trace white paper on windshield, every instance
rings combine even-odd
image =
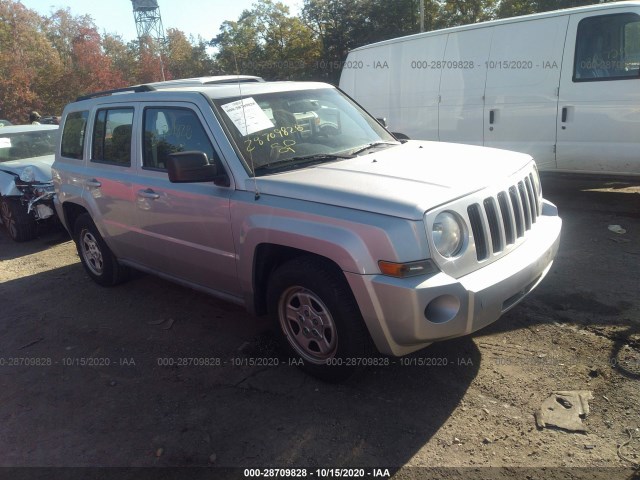
[[[0,148],[11,148],[11,138],[3,137],[5,138],[0,138]]]
[[[251,96],[248,98],[238,100],[221,106],[228,116],[244,137],[255,132],[274,127],[273,123]]]

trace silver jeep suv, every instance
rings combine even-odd
[[[543,199],[534,160],[524,154],[472,146],[398,140],[341,91],[325,83],[263,82],[243,78],[231,83],[203,79],[144,85],[86,96],[64,108],[60,146],[53,166],[57,213],[75,240],[83,266],[95,281],[106,286],[125,281],[129,267],[149,272],[241,305],[254,314],[271,314],[287,349],[308,372],[325,379],[342,380],[360,366],[413,352],[435,341],[468,334],[495,321],[533,289],[549,271],[558,247],[561,225],[555,206]],[[372,357],[376,350],[386,356]]]

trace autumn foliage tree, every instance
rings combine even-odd
[[[45,35],[42,19],[34,12],[27,9],[20,3],[2,0],[0,4],[0,117],[9,119],[14,122],[23,123],[27,121],[29,110],[47,108],[48,97],[40,92],[51,92],[62,74],[62,66],[59,56]]]
[[[25,6],[18,0],[0,0],[0,116],[16,123],[25,123],[32,109],[44,114],[59,114],[66,103],[85,93],[168,79],[223,74],[255,74],[270,80],[323,80],[338,84],[342,66],[350,50],[366,44],[420,32],[420,3],[424,5],[424,26],[427,30],[593,3],[593,0],[422,0],[303,0],[300,15],[292,15],[289,7],[277,0],[257,0],[236,19],[223,21],[218,36],[209,41],[189,36],[175,28],[168,28],[166,42],[161,45],[149,38],[125,42],[120,36],[108,33],[100,34],[92,18],[87,15],[74,15],[69,8],[59,9],[43,16]]]
[[[43,114],[60,114],[64,106],[78,96],[90,92],[113,89],[133,84],[158,81],[177,77],[209,75],[216,72],[215,61],[207,54],[207,41],[189,39],[179,30],[171,29],[167,45],[163,48],[148,39],[126,43],[117,35],[107,34],[101,35],[91,17],[86,15],[76,16],[68,9],[59,9],[44,17],[15,0],[0,0],[0,118],[6,118],[15,123],[26,123],[29,111],[36,110]],[[161,52],[164,59],[160,63]]]

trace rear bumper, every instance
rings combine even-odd
[[[550,269],[559,246],[561,226],[561,219],[556,215],[541,215],[524,243],[507,255],[467,275],[457,279],[443,273],[439,273],[427,279],[420,277],[400,279],[379,275],[362,275],[345,273],[373,339],[381,353],[398,356],[408,354],[435,341],[469,334],[490,324],[518,303],[539,284]]]

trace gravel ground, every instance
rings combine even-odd
[[[469,337],[439,343],[390,366],[371,368],[346,384],[334,385],[319,382],[290,365],[281,357],[265,320],[253,318],[238,307],[148,275],[138,274],[129,282],[114,288],[100,288],[85,275],[71,241],[60,231],[45,232],[35,241],[17,245],[0,229],[0,467],[25,466],[305,467],[309,468],[380,467],[399,478],[423,478],[429,471],[418,467],[440,467],[437,478],[489,475],[493,478],[534,476],[548,466],[545,478],[594,478],[599,471],[608,478],[633,478],[632,468],[640,462],[640,241],[640,180],[598,181],[555,176],[543,178],[546,197],[557,204],[564,222],[561,248],[549,275],[528,298],[490,327]],[[553,391],[586,389],[592,393],[584,433],[537,427],[533,414]],[[202,359],[210,365],[174,365],[182,359]],[[613,233],[607,226],[620,224],[626,233]],[[266,357],[272,365],[260,365]]]

